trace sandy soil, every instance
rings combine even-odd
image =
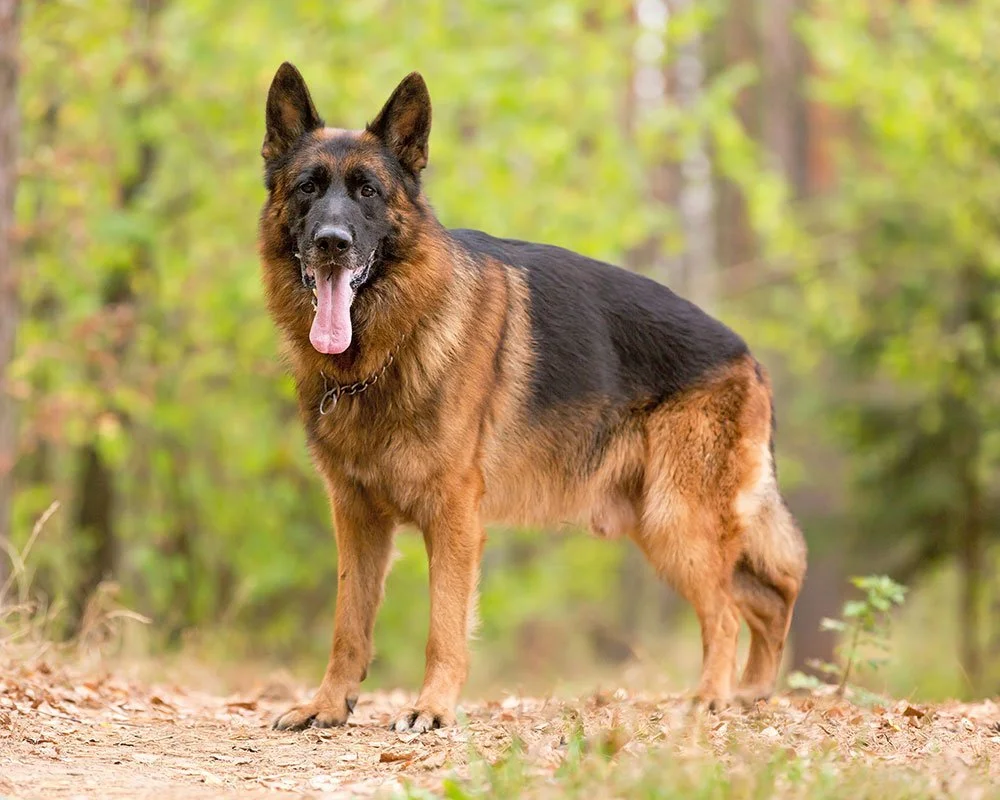
[[[341,729],[283,733],[270,731],[269,722],[292,701],[307,697],[305,689],[274,684],[244,697],[218,697],[176,686],[148,686],[112,676],[78,676],[35,664],[7,669],[0,679],[0,798],[152,797],[230,797],[299,796],[331,798],[391,794],[409,785],[435,790],[446,777],[465,777],[470,759],[498,759],[515,735],[522,740],[534,770],[554,771],[564,759],[568,741],[581,727],[591,742],[599,740],[619,758],[640,758],[650,749],[673,741],[677,747],[701,748],[707,757],[732,751],[733,736],[750,751],[782,748],[799,755],[836,749],[846,761],[899,763],[943,772],[952,787],[961,786],[965,772],[980,780],[1000,780],[1000,707],[995,702],[915,708],[904,701],[884,709],[865,710],[837,700],[780,697],[749,712],[729,710],[716,714],[694,713],[681,697],[632,695],[620,690],[571,701],[513,697],[463,704],[466,719],[458,726],[421,735],[397,734],[386,729],[392,713],[411,699],[404,694],[363,694],[350,724]]]

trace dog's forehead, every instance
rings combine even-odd
[[[355,130],[332,127],[325,127],[315,132],[316,138],[321,141],[328,141],[343,138],[349,140],[358,141],[364,132],[363,130]]]
[[[374,167],[380,160],[378,156],[379,149],[377,141],[367,130],[352,130],[328,127],[313,132],[311,144],[303,149],[301,156],[306,161],[323,161],[332,170],[341,171],[360,163],[365,162]]]

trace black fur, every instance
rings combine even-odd
[[[691,388],[710,371],[748,353],[747,345],[738,335],[694,305],[653,280],[558,247],[497,238],[473,230],[453,230],[450,235],[472,254],[485,254],[524,271],[530,294],[530,315],[536,361],[532,382],[532,410],[537,413],[562,404],[608,401],[614,405],[657,404]]]
[[[271,84],[266,105],[266,133],[261,152],[265,161],[265,184],[269,191],[274,188],[274,176],[286,165],[288,157],[304,134],[324,126],[324,122],[317,111],[301,74],[292,64],[285,62],[278,70]]]
[[[415,181],[414,187],[419,184],[419,175],[426,165],[428,157],[428,146],[432,114],[430,96],[421,74],[413,72],[402,80],[375,119],[366,128],[379,139]]]
[[[771,459],[772,473],[776,480],[778,476],[777,471],[777,464],[775,456],[775,438],[777,423],[775,414],[774,399],[773,394],[769,392],[770,396],[770,423],[769,448]],[[759,382],[765,383],[765,379],[762,365],[755,361],[755,374]]]

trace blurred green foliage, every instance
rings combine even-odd
[[[24,23],[24,169],[17,208],[25,236],[27,317],[14,374],[27,411],[17,511],[22,531],[55,494],[79,507],[90,486],[81,479],[80,449],[94,446],[113,480],[114,572],[130,601],[172,632],[225,625],[254,633],[248,645],[277,656],[306,648],[318,657],[324,652],[336,571],[325,498],[308,460],[272,326],[263,309],[254,242],[257,213],[264,197],[259,156],[266,89],[279,62],[291,59],[304,73],[327,123],[358,128],[374,115],[397,81],[411,69],[424,72],[436,106],[426,189],[444,223],[550,242],[619,262],[630,247],[673,230],[671,214],[649,201],[644,172],[654,160],[664,158],[677,117],[662,113],[631,128],[623,105],[635,32],[630,16],[612,4],[418,2],[235,4],[210,0],[106,4],[99,11],[73,1],[27,2]],[[481,604],[484,636],[509,637],[521,621],[545,608],[553,619],[580,601],[606,605],[621,551],[576,537],[554,540],[541,562],[515,558],[513,544],[488,555]],[[379,623],[380,650],[410,676],[416,672],[427,610],[422,544],[401,536],[401,555]],[[39,550],[36,585],[51,596],[72,595],[99,545],[73,512],[61,516]],[[735,84],[719,86],[697,117],[721,125]]]
[[[841,639],[838,650],[839,663],[821,662],[810,665],[815,671],[826,676],[828,682],[836,684],[836,693],[842,697],[850,687],[852,701],[867,704],[873,701],[884,702],[884,698],[866,692],[850,685],[849,681],[862,669],[876,671],[888,662],[886,654],[891,648],[892,614],[904,601],[907,589],[887,576],[873,576],[852,577],[850,583],[862,593],[860,598],[847,601],[842,608],[840,618],[823,618],[820,629],[840,634]],[[789,685],[794,688],[815,689],[825,684],[814,676],[796,672],[788,676]]]
[[[861,501],[856,505],[877,548],[896,538],[903,549],[940,543],[936,555],[948,553],[969,510],[968,482],[973,483],[984,516],[996,519],[1000,439],[1000,345],[997,340],[1000,303],[1000,109],[990,89],[1000,72],[1000,58],[991,43],[1000,29],[995,0],[958,4],[938,3],[877,6],[858,0],[823,4],[801,27],[825,74],[814,86],[817,98],[845,112],[845,127],[836,143],[841,187],[813,209],[805,227],[814,230],[797,276],[809,323],[823,356],[834,362],[843,381],[830,392],[837,432],[846,446],[855,449],[854,472]],[[883,501],[886,490],[892,490],[894,503]]]
[[[734,265],[719,264],[724,290],[714,309],[793,375],[781,409],[782,485],[835,498],[836,523],[803,515],[807,530],[837,530],[833,544],[910,578],[933,561],[965,554],[966,576],[981,580],[989,562],[987,544],[998,532],[1000,245],[1000,118],[996,102],[998,1],[885,3],[821,0],[796,25],[814,60],[808,101],[835,110],[842,124],[821,132],[836,153],[837,180],[820,197],[798,198],[736,109],[760,72],[750,61],[707,58],[703,91],[693,106],[669,104],[638,115],[632,90],[638,30],[628,4],[515,0],[232,3],[219,0],[173,0],[88,4],[70,0],[24,2],[22,178],[18,198],[26,311],[12,377],[23,409],[16,530],[25,535],[54,496],[66,501],[34,552],[37,590],[68,601],[110,564],[130,606],[153,617],[173,643],[195,630],[229,631],[225,646],[258,655],[322,659],[328,644],[336,560],[325,497],[311,467],[259,284],[254,231],[263,195],[259,154],[266,87],[281,60],[296,62],[328,124],[358,128],[374,115],[401,76],[416,68],[427,78],[435,108],[426,190],[444,224],[557,244],[622,264],[648,245],[671,255],[684,245],[673,205],[653,191],[653,171],[683,159],[695,140],[708,144],[716,177],[738,185],[760,254],[749,289]],[[580,537],[493,530],[484,566],[481,637],[507,645],[489,665],[498,676],[518,667],[528,622],[557,650],[565,640],[545,634],[572,620],[616,620],[631,574],[623,547]],[[404,535],[378,626],[377,679],[410,680],[418,674],[428,607],[422,543]],[[663,68],[693,34],[717,35],[727,4],[711,2],[670,17],[654,67]],[[109,497],[113,534],[109,552],[84,499]],[[990,600],[981,590],[963,603],[981,611]],[[976,616],[974,640],[986,647],[987,626]]]
[[[978,692],[999,679],[1000,629],[989,621],[989,605],[1000,603],[993,577],[996,556],[991,547],[1000,533],[1000,205],[1000,109],[992,89],[1000,72],[1000,57],[993,43],[1000,30],[998,2],[874,4],[858,0],[822,2],[800,28],[822,71],[814,93],[820,101],[843,112],[844,126],[838,138],[838,188],[812,209],[802,228],[812,234],[799,256],[797,277],[807,322],[834,380],[824,400],[838,445],[849,454],[851,512],[858,535],[849,543],[852,551],[907,580],[936,562],[957,558],[963,574],[958,617],[962,666],[971,689]]]

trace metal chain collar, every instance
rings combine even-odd
[[[344,396],[352,396],[364,392],[378,381],[393,362],[396,354],[401,344],[401,341],[389,354],[387,359],[378,371],[362,381],[356,382],[345,386],[333,382],[321,371],[324,383],[324,392],[319,405],[319,416],[324,416],[336,406],[339,399]]]

